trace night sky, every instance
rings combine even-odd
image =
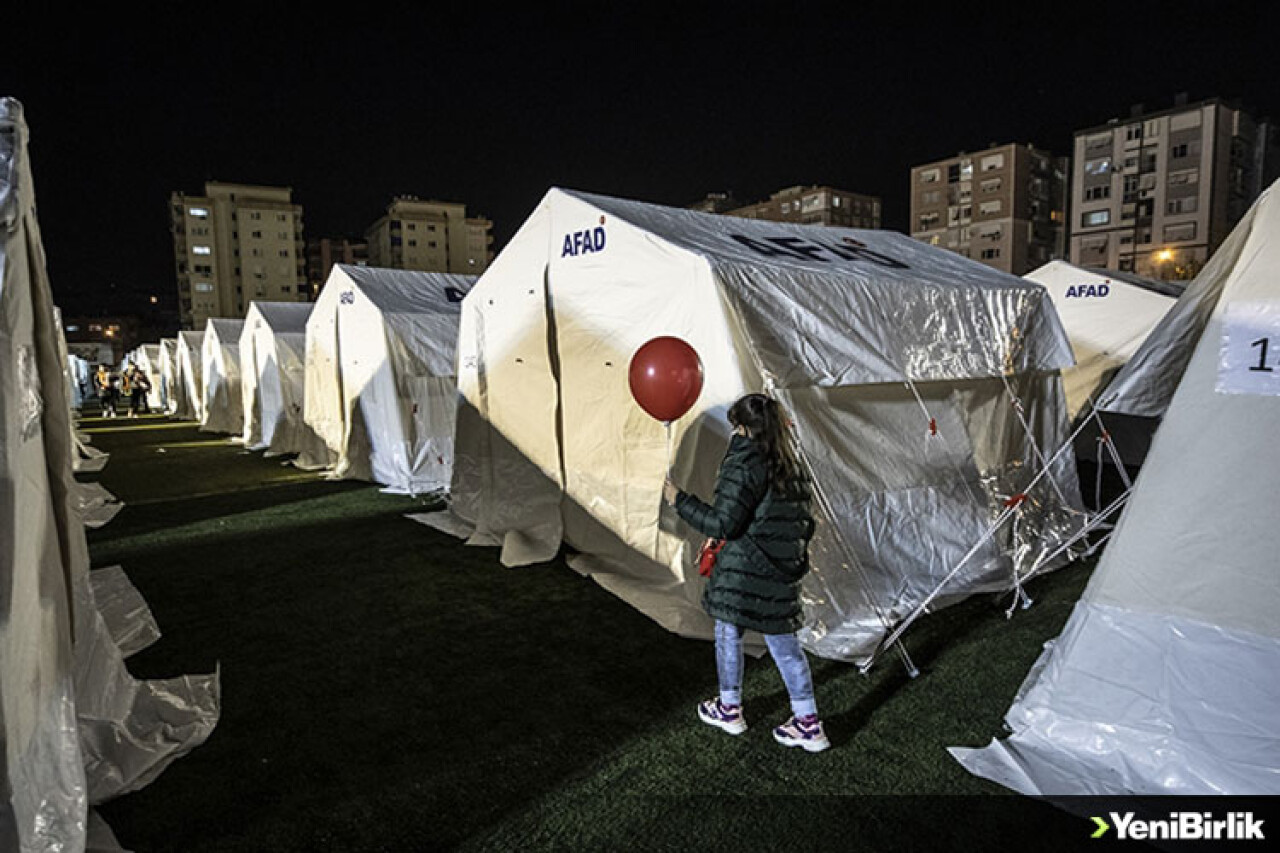
[[[205,180],[290,186],[304,210],[306,236],[361,235],[397,193],[466,203],[469,214],[490,217],[499,250],[550,187],[558,186],[683,207],[711,192],[731,191],[744,205],[794,184],[823,184],[882,197],[885,228],[907,231],[910,166],[995,144],[1020,141],[1068,155],[1073,131],[1127,116],[1133,103],[1163,110],[1182,91],[1193,101],[1218,95],[1280,120],[1280,17],[1273,4],[1097,4],[1085,15],[1072,4],[973,4],[942,18],[927,4],[863,4],[837,4],[545,4],[361,4],[296,6],[286,15],[269,4],[166,4],[152,13],[0,13],[0,91],[25,105],[40,218],[56,298],[68,314],[140,312],[149,293],[176,302],[168,211],[170,192],[202,193]]]

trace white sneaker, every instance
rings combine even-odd
[[[810,752],[819,752],[829,748],[831,744],[825,733],[823,725],[815,714],[805,717],[791,717],[787,722],[773,730],[775,741],[786,746],[798,746]]]
[[[733,706],[723,705],[718,696],[698,704],[697,714],[700,720],[733,735],[741,734],[747,730],[747,724],[741,706]]]

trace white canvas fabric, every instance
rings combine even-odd
[[[1168,346],[1170,360],[1185,365],[1121,520],[1063,634],[1045,650],[1005,717],[1014,734],[985,748],[950,750],[968,770],[1030,795],[1119,794],[1280,794],[1280,621],[1280,526],[1276,525],[1275,484],[1280,481],[1280,447],[1275,440],[1280,406],[1280,350],[1264,352],[1259,340],[1280,341],[1280,202],[1275,185],[1266,191],[1211,260],[1193,286],[1206,297],[1195,308],[1206,319],[1200,334],[1182,338],[1193,351],[1183,356]]]
[[[83,527],[73,505],[73,447],[64,365],[36,211],[32,174],[26,152],[28,130],[18,101],[0,97],[0,352],[12,355],[0,359],[0,701],[0,847],[20,853],[85,849],[89,806],[147,784],[176,758],[205,740],[218,718],[218,677],[188,676],[161,682],[133,680],[96,604],[89,576],[89,554]]]
[[[125,505],[98,482],[87,483],[75,482],[71,492],[71,503],[86,527],[97,529],[103,526],[114,518]]]
[[[0,846],[27,852],[63,845],[70,850],[83,843],[83,823],[88,804],[84,768],[77,737],[71,634],[74,615],[67,565],[58,546],[59,531],[81,531],[80,521],[68,508],[72,427],[65,403],[67,395],[49,295],[40,278],[44,273],[25,152],[27,131],[18,102],[0,98],[0,353],[0,459],[0,585],[0,724],[4,749],[0,751]],[[64,461],[67,477],[51,479],[50,455],[56,471]]]
[[[455,355],[460,301],[476,279],[472,276],[335,265],[307,322],[306,345],[305,420],[333,453],[333,476],[378,482],[391,491],[422,494],[448,488],[453,461],[453,429],[456,407]]]
[[[1129,360],[1156,325],[1173,306],[1181,289],[1111,271],[1083,268],[1057,259],[1023,276],[1043,286],[1049,292],[1072,347],[1076,365],[1062,372],[1069,416],[1075,418],[1118,368]]]
[[[147,407],[150,412],[155,413],[164,411],[166,403],[162,373],[161,354],[161,344],[144,344],[138,348],[137,363],[145,373],[150,385],[146,398]]]
[[[82,408],[85,401],[95,396],[93,392],[92,367],[88,361],[77,355],[71,353],[68,357],[69,369],[69,380],[72,390],[72,406],[77,409]]]
[[[159,382],[163,407],[161,411],[167,414],[174,414],[177,409],[178,361],[176,338],[165,338],[160,341]]]
[[[241,377],[239,340],[245,321],[237,319],[211,318],[207,322],[201,350],[202,406],[201,431],[232,434],[238,437],[243,429],[243,407],[240,387]]]
[[[68,391],[69,406],[74,409],[80,409],[87,398],[93,396],[92,368],[84,358],[69,352],[60,310],[55,306],[55,322],[58,339],[59,352],[64,366]]]
[[[729,431],[724,412],[743,393],[770,388],[794,418],[801,445],[826,503],[812,548],[814,568],[805,582],[806,645],[821,656],[861,660],[887,631],[922,602],[975,545],[976,553],[947,587],[938,604],[981,590],[1010,588],[1014,564],[1031,556],[1080,505],[1072,457],[1061,457],[1019,511],[1019,526],[982,541],[1007,498],[1022,493],[1037,466],[1005,383],[1024,404],[1034,437],[1047,452],[1064,442],[1066,418],[1058,371],[1072,363],[1069,345],[1043,287],[889,232],[795,226],[703,214],[553,188],[463,302],[458,351],[460,405],[450,510],[478,543],[503,545],[503,563],[515,565],[552,559],[564,541],[576,551],[570,563],[674,632],[710,638],[711,624],[699,605],[703,583],[692,561],[700,539],[660,503],[662,481],[669,467],[682,485],[709,500]],[[691,343],[704,364],[704,389],[694,408],[667,431],[634,402],[627,383],[630,359],[643,342],[669,334]]]
[[[1165,315],[1122,369],[1118,371],[1099,398],[1098,408],[1102,411],[1137,417],[1158,419],[1163,416],[1182,377],[1189,359],[1222,295],[1222,291],[1245,246],[1250,232],[1237,227],[1216,251],[1169,312]]]
[[[178,335],[177,352],[177,360],[178,364],[175,400],[175,416],[185,420],[202,421],[204,412],[202,359],[204,331],[180,331]]]
[[[304,468],[324,467],[328,460],[328,449],[304,420],[306,324],[313,308],[312,303],[273,303],[256,301],[251,303],[240,338],[241,385],[244,416],[243,442],[251,450],[264,450],[267,455],[298,454],[297,464]]]

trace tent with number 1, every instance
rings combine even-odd
[[[1276,496],[1280,475],[1280,200],[1276,184],[1263,193],[1112,386],[1113,404],[1142,415],[1162,417],[1147,457],[1112,538],[1063,631],[1036,663],[1005,718],[1013,735],[980,749],[954,748],[951,752],[972,772],[1033,796],[1151,794],[1280,795],[1280,602],[1280,540]]]

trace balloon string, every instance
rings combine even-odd
[[[671,468],[672,436],[672,421],[665,421],[666,435],[666,469],[669,475]]]
[[[667,479],[671,477],[672,426],[672,421],[665,421],[666,443],[666,462],[664,478],[664,488]],[[661,562],[659,549],[661,537],[661,522],[659,517],[659,522],[655,531],[655,542],[654,557],[655,561]]]

